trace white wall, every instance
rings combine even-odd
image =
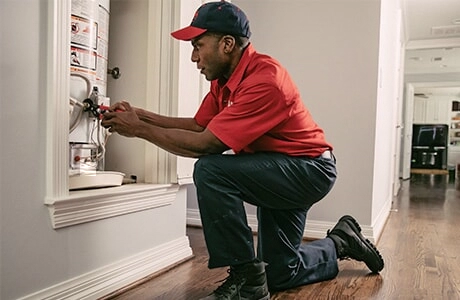
[[[17,299],[39,291],[44,295],[46,289],[65,289],[63,282],[82,276],[136,255],[149,251],[176,239],[185,238],[185,218],[186,196],[185,188],[181,188],[174,203],[154,210],[148,210],[75,226],[54,230],[51,225],[48,210],[44,204],[45,190],[45,173],[46,117],[45,113],[46,71],[46,48],[48,39],[46,26],[48,21],[47,8],[49,1],[25,0],[1,0],[0,5],[0,37],[1,67],[0,94],[1,100],[0,115],[0,199],[0,299],[5,300]],[[102,284],[116,284],[116,282],[105,282]]]
[[[379,47],[379,66],[377,94],[376,135],[375,143],[373,195],[372,198],[372,218],[373,222],[378,222],[382,226],[390,208],[393,195],[393,181],[399,179],[399,157],[400,151],[401,133],[400,128],[402,116],[402,98],[403,74],[402,65],[403,57],[401,57],[404,48],[402,33],[402,17],[399,0],[382,1],[381,5],[380,22]],[[377,228],[378,232],[383,228]]]

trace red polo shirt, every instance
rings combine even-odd
[[[281,66],[279,62],[269,56],[257,53],[250,44],[243,54],[239,63],[228,81],[223,85],[217,80],[212,81],[209,93],[205,97],[195,116],[196,123],[208,129],[220,140],[236,153],[273,152],[279,152],[294,156],[307,156],[314,157],[318,156],[326,150],[333,149],[331,145],[325,141],[323,130],[315,123],[311,115],[302,102],[298,89],[285,69]]]

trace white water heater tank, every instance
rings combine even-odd
[[[81,103],[90,96],[93,90],[97,89],[99,95],[106,96],[107,90],[108,50],[110,0],[71,0],[70,57],[70,98]],[[91,129],[87,126],[92,126],[83,120],[70,134],[69,141],[80,143],[91,142]],[[102,105],[110,105],[108,98],[104,103],[96,103]]]

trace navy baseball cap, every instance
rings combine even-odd
[[[249,22],[244,12],[234,4],[222,0],[217,2],[209,2],[204,4],[198,8],[190,25],[171,33],[173,37],[179,40],[189,41],[208,31],[227,34],[249,38],[251,34],[249,26]]]

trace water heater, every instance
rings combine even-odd
[[[110,4],[110,0],[71,0],[70,41],[70,56],[69,139],[69,189],[95,188],[120,185],[122,181],[124,174],[117,172],[109,172],[104,170],[105,146],[110,133],[100,125],[100,121],[102,110],[110,105],[110,100],[107,96],[108,47]]]

